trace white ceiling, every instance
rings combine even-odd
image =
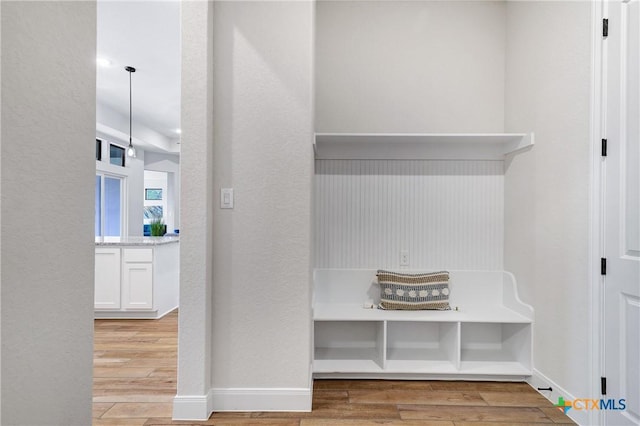
[[[97,18],[97,57],[110,60],[111,65],[107,67],[97,65],[97,101],[129,117],[129,74],[123,67],[132,66],[137,70],[132,75],[133,128],[140,123],[171,139],[180,138],[176,131],[180,125],[180,1],[125,1],[99,0]]]

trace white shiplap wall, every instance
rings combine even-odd
[[[315,268],[399,268],[400,250],[409,250],[410,269],[475,269],[486,270],[503,269],[504,199],[504,163],[499,161],[360,160],[315,160]]]

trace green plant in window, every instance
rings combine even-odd
[[[164,234],[164,225],[163,218],[161,217],[155,217],[150,221],[150,226],[151,236],[163,236]]]

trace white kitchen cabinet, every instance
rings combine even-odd
[[[153,309],[153,267],[152,262],[141,263],[124,261],[123,268],[122,291],[122,308],[126,310],[148,310]],[[136,249],[125,249],[125,252],[131,250]]]
[[[179,242],[175,239],[142,238],[131,237],[119,239],[103,239],[96,241],[95,318],[159,318],[178,307],[179,289]]]
[[[121,269],[121,250],[118,248],[101,248],[97,247],[95,251],[95,288],[94,301],[96,310],[109,309],[120,309],[121,305],[121,287],[120,283]]]

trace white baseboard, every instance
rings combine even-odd
[[[284,411],[307,412],[311,411],[312,403],[312,386],[308,388],[212,388],[207,395],[176,396],[173,401],[173,420],[207,420],[213,411],[241,411],[245,412],[260,411]]]
[[[551,401],[554,405],[557,404],[559,397],[563,397],[566,401],[578,399],[552,380],[547,377],[535,368],[531,377],[528,382],[534,389]],[[567,413],[568,416],[579,425],[592,425],[596,419],[592,418],[593,413],[586,410],[580,410],[570,409]],[[552,391],[538,390],[538,388],[547,388],[552,387]],[[590,397],[587,395],[581,395],[577,398],[584,398]]]
[[[177,395],[173,401],[173,420],[207,420],[210,416],[212,412],[212,393],[211,389],[207,395],[197,395],[183,396]]]
[[[159,319],[172,312],[177,309],[180,306],[176,305],[174,307],[168,308],[160,313],[158,314],[157,319]]]
[[[211,390],[213,411],[311,411],[312,401],[312,388],[218,388]]]

